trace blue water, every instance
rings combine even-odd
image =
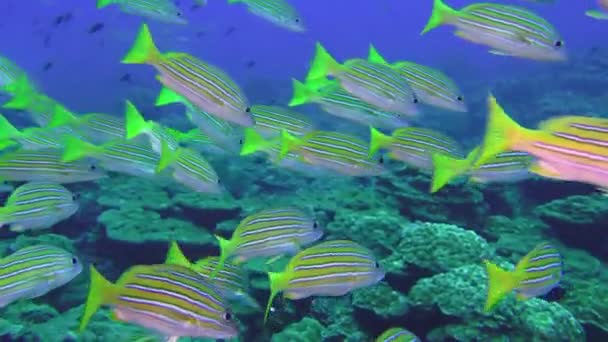
[[[402,1],[394,0],[308,0],[292,1],[305,21],[308,31],[302,34],[288,32],[248,13],[245,6],[210,0],[208,5],[191,12],[191,1],[181,0],[189,25],[184,26],[150,22],[151,29],[161,51],[185,51],[222,68],[244,87],[249,80],[269,80],[275,89],[290,88],[290,77],[303,78],[314,50],[314,42],[321,41],[338,60],[367,55],[368,43],[372,43],[390,60],[407,59],[439,67],[461,83],[472,80],[488,83],[513,73],[551,66],[539,62],[488,55],[484,47],[473,45],[452,36],[452,28],[439,28],[423,37],[419,35],[431,11],[431,0]],[[2,53],[21,64],[47,92],[76,111],[122,112],[122,100],[141,88],[152,90],[153,96],[159,88],[151,68],[121,65],[119,61],[131,44],[143,18],[123,14],[115,5],[98,11],[93,0],[1,0],[0,5],[0,38]],[[592,20],[583,15],[584,11],[595,6],[593,1],[559,1],[555,4],[532,4],[527,1],[496,1],[528,6],[550,21],[563,35],[569,51],[574,55],[604,42],[608,29],[604,22]],[[67,12],[74,14],[72,20],[55,28],[52,24],[56,16]],[[137,88],[117,81],[126,72],[132,73]],[[106,28],[94,34],[87,34],[88,29],[96,22],[103,22]],[[467,1],[448,1],[456,8],[466,5]],[[51,60],[53,68],[46,73],[40,69]],[[46,35],[51,35],[49,47],[44,47],[43,40]],[[251,60],[256,61],[255,68],[248,69],[244,66]],[[282,91],[281,98],[287,100],[289,92]],[[233,26],[234,32],[226,37],[225,32]],[[195,37],[200,30],[206,32],[202,38]]]
[[[462,86],[470,106],[469,113],[449,113],[432,109],[424,113],[419,124],[443,129],[468,146],[476,145],[485,126],[486,96],[500,82],[513,82],[504,106],[519,108],[512,116],[528,125],[545,117],[535,107],[524,107],[534,101],[526,91],[518,92],[519,80],[554,73],[557,79],[571,63],[550,63],[491,55],[485,48],[454,37],[450,27],[440,27],[423,36],[419,34],[431,12],[432,0],[288,0],[297,8],[307,28],[305,33],[289,32],[249,13],[244,5],[228,5],[225,0],[208,0],[209,5],[192,10],[193,1],[179,0],[189,25],[164,24],[120,12],[117,6],[96,10],[94,0],[0,0],[0,53],[20,65],[43,91],[76,113],[100,112],[123,115],[125,98],[133,100],[147,118],[185,123],[181,105],[155,109],[153,103],[161,84],[155,80],[155,70],[149,66],[120,64],[120,60],[131,46],[141,23],[148,22],[159,50],[187,52],[226,71],[244,90],[252,104],[267,103],[286,104],[291,95],[291,78],[304,79],[314,52],[315,44],[318,40],[339,60],[366,56],[370,42],[390,61],[409,60],[440,69]],[[579,184],[532,181],[514,185],[480,188],[459,185],[432,197],[427,194],[428,177],[414,171],[397,172],[378,181],[381,194],[374,193],[374,182],[309,180],[275,168],[264,169],[257,164],[228,155],[216,168],[226,173],[228,191],[247,197],[256,189],[264,202],[290,197],[297,189],[312,190],[307,196],[353,186],[353,199],[337,198],[335,202],[353,206],[344,210],[361,217],[352,220],[355,226],[360,220],[396,214],[398,222],[420,220],[429,221],[446,213],[443,222],[468,225],[493,244],[500,239],[482,229],[489,216],[514,213],[535,222],[534,209],[546,203],[573,195],[593,195],[595,189]],[[513,0],[493,2],[526,6],[551,22],[562,35],[571,61],[584,61],[591,51],[608,47],[608,22],[594,20],[584,15],[584,11],[595,7],[595,1],[557,0],[555,5]],[[69,223],[75,222],[101,230],[96,216],[86,217],[89,213],[98,214],[109,207],[95,202],[100,187],[74,186],[79,191],[92,191],[85,211],[61,226],[89,258],[105,264],[116,275],[130,262],[129,249],[99,253],[94,241]],[[373,316],[365,307],[360,324],[370,336],[391,325],[402,325],[422,334],[459,319],[458,315],[422,316],[392,317],[392,322]],[[263,329],[258,315],[248,321],[252,327],[247,336],[278,331],[310,314],[309,302],[301,301],[283,312],[284,302],[275,314],[279,323]],[[183,218],[200,226],[205,222],[222,222],[225,215],[235,222],[251,208],[227,209],[215,216],[200,218],[199,208],[179,207],[158,209],[161,216]],[[438,272],[411,275],[389,274],[384,283],[406,294],[415,281]],[[501,257],[515,263],[530,243],[525,237],[506,247],[503,241]],[[316,209],[327,223],[340,216],[340,208],[319,208],[320,204],[303,200],[302,207]],[[605,264],[590,256],[593,262],[583,258],[583,266],[575,265],[578,281],[596,278],[580,270],[594,267],[603,268]],[[333,128],[336,119],[308,106],[301,110],[313,114],[323,128]],[[587,93],[583,83],[571,88],[566,83],[561,90],[569,92],[584,104]],[[513,322],[504,323],[504,336],[520,336]],[[160,185],[152,191],[167,191],[169,197],[185,192]],[[55,18],[68,13],[73,16],[70,21],[54,26]],[[164,250],[159,248],[149,254],[137,254],[142,259],[164,255]],[[585,327],[588,335],[605,337],[607,333],[594,328]],[[448,0],[449,5],[459,9],[472,1]],[[605,250],[595,244],[592,254],[606,258]],[[257,289],[258,298],[263,305],[268,291]],[[95,33],[88,32],[91,26],[103,22],[103,29]],[[63,310],[81,305],[83,300],[65,303]],[[569,250],[578,253],[586,249],[584,242]],[[554,239],[557,233],[543,231],[543,238]],[[396,227],[389,218],[378,226]],[[510,238],[522,232],[516,223]],[[553,88],[553,84],[538,84],[538,88]],[[130,75],[130,83],[119,80],[126,74]],[[357,195],[371,202],[361,205]],[[373,213],[357,213],[358,206]],[[81,295],[87,281],[80,279]],[[470,315],[485,323],[484,318],[475,313]],[[357,237],[381,233],[372,230]],[[607,106],[593,109],[599,115]],[[331,302],[315,314],[332,307]],[[248,173],[239,174],[241,164]],[[53,64],[47,71],[43,68],[48,62]],[[119,183],[127,177],[110,179]],[[110,246],[127,246],[114,241]],[[415,313],[432,311],[427,307]],[[598,211],[607,209],[598,204]],[[570,242],[561,237],[565,246]],[[367,127],[357,127],[364,133]],[[608,321],[603,315],[598,321]]]

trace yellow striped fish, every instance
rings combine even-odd
[[[102,168],[106,170],[131,175],[137,177],[151,177],[156,175],[156,170],[160,160],[159,155],[148,146],[141,146],[141,144],[137,144],[122,140],[111,141],[99,146],[91,144],[76,138],[68,136],[64,141],[64,150],[62,158],[63,162],[70,162],[84,158],[90,157],[96,160]]]
[[[149,64],[155,67],[159,73],[158,79],[166,87],[183,96],[200,109],[224,119],[243,126],[252,126],[254,123],[246,97],[236,83],[223,71],[192,56],[185,53],[177,53],[171,52],[162,54],[157,48],[146,24],[143,24],[140,30],[134,45],[122,61],[127,64]]]
[[[278,26],[296,32],[302,32],[306,30],[302,20],[293,6],[291,6],[287,0],[228,0],[228,4],[241,3],[246,4],[250,12],[273,23]]]
[[[183,17],[183,13],[179,9],[171,0],[97,0],[97,8],[100,9],[114,4],[118,6],[122,12],[129,14],[140,16],[165,23],[176,24],[187,24],[187,20]]]
[[[376,338],[375,342],[420,342],[419,338],[411,332],[405,329],[401,328],[390,328]]]
[[[62,151],[58,149],[46,149],[34,151],[20,150],[6,153],[0,156],[0,179],[10,181],[46,181],[60,183],[71,183],[96,180],[105,177],[105,173],[94,163],[84,160],[77,161],[66,163],[62,161]]]
[[[298,252],[301,247],[309,244],[321,238],[323,231],[315,221],[299,209],[287,207],[283,208],[275,208],[263,210],[248,216],[241,221],[234,231],[230,240],[221,237],[216,235],[220,246],[220,256],[219,265],[215,272],[220,272],[226,260],[233,260],[238,263],[257,257],[273,257],[285,254],[293,255]]]
[[[0,208],[0,227],[10,223],[10,230],[20,232],[28,230],[49,228],[57,223],[70,217],[78,210],[79,206],[77,201],[77,196],[64,187],[58,184],[45,182],[31,182],[20,186],[12,192],[6,201],[5,206]]]
[[[447,155],[456,158],[460,158],[462,154],[458,143],[453,139],[438,132],[423,128],[411,127],[401,128],[393,131],[391,135],[386,135],[374,128],[370,126],[370,137],[369,154],[372,155],[382,148],[387,148],[389,152],[388,156],[393,159],[399,160],[407,164],[423,170],[431,170],[433,167],[433,155],[438,154]]]
[[[418,114],[418,100],[406,79],[390,67],[382,64],[372,63],[363,59],[354,59],[348,60],[343,64],[339,64],[325,49],[321,44],[317,42],[315,56],[306,79],[306,83],[331,76],[335,77],[343,88],[352,95],[366,102],[384,110],[412,116]]]
[[[163,265],[140,265],[132,267],[122,274],[115,284],[108,281],[92,266],[89,292],[79,330],[83,331],[94,314],[103,306],[111,306],[116,320],[139,325],[176,341],[180,337],[204,337],[218,339],[228,339],[237,336],[238,332],[234,317],[227,309],[227,305],[216,289],[197,273],[183,266],[162,264]]]
[[[118,139],[123,139],[126,135],[124,118],[118,117],[111,115],[100,113],[91,113],[77,116],[61,107],[57,107],[52,116],[52,118],[47,127],[61,127],[66,126],[71,128],[80,135],[84,137],[90,142],[99,144]]]
[[[316,103],[326,112],[337,117],[347,119],[364,125],[392,129],[407,126],[407,116],[400,113],[391,112],[381,109],[362,100],[352,95],[342,88],[336,81],[324,80],[319,80],[307,81],[306,84],[292,78],[293,92],[293,96],[289,103],[289,107],[310,103]]]
[[[174,180],[197,192],[217,194],[224,192],[225,188],[221,184],[220,178],[209,162],[201,155],[197,152],[188,148],[179,148],[175,150],[172,149],[163,141],[159,163],[157,167],[157,174],[170,167]]]
[[[352,241],[346,240],[334,240],[323,242],[303,250],[293,257],[283,272],[277,273],[268,273],[271,293],[267,305],[265,315],[266,320],[274,298],[278,293],[283,292],[285,298],[292,299],[300,299],[312,296],[342,296],[357,288],[365,287],[375,284],[383,279],[385,274],[373,255],[368,249]]]
[[[475,3],[458,10],[452,8],[445,4],[443,0],[434,0],[433,11],[422,33],[423,34],[441,25],[450,25],[456,28],[455,35],[462,39],[478,44],[484,45],[491,48],[490,53],[507,56],[512,56],[545,61],[562,61],[567,59],[564,42],[555,28],[547,21],[527,9],[515,6],[492,3]]]
[[[0,114],[0,149],[15,145],[19,145],[20,149],[29,150],[52,149],[63,148],[62,143],[63,139],[66,134],[72,134],[72,130],[68,127],[47,128],[35,127],[30,127],[20,130],[11,124],[4,116]]]
[[[368,150],[367,143],[356,137],[346,134],[336,132],[320,131],[314,131],[302,137],[294,137],[283,131],[281,143],[281,149],[280,158],[282,158],[290,152],[294,152],[308,163],[314,165],[345,175],[357,177],[366,176],[373,176],[381,174],[385,172],[384,162],[383,158],[375,159],[369,155]]]
[[[273,137],[280,136],[281,132],[284,130],[292,135],[301,136],[306,134],[314,129],[313,123],[306,116],[292,110],[278,106],[260,105],[253,105],[251,108],[251,112],[255,120],[255,124],[254,129],[259,133],[266,137]]]
[[[407,61],[402,61],[391,64],[389,64],[373,45],[370,45],[368,60],[375,63],[389,65],[399,72],[408,82],[419,100],[423,103],[444,109],[461,112],[466,112],[467,110],[462,92],[453,80],[440,71],[430,67]]]
[[[562,271],[563,267],[562,258],[558,250],[551,243],[544,242],[539,244],[519,261],[513,271],[508,271],[487,260],[484,261],[488,276],[488,294],[485,306],[485,311],[490,311],[496,305],[507,295],[512,291],[516,292],[516,297],[520,300],[524,300],[532,297],[543,296],[559,285],[562,277]]]
[[[259,304],[248,294],[249,290],[249,278],[245,269],[230,262],[226,262],[221,270],[211,279],[211,275],[219,264],[219,257],[208,257],[199,260],[192,264],[181,250],[179,246],[176,242],[172,242],[166,257],[165,263],[180,265],[192,269],[214,286],[225,299],[232,303],[236,303],[245,305],[249,307],[259,308]]]
[[[0,308],[18,300],[30,299],[42,296],[54,289],[60,287],[69,282],[82,271],[82,264],[76,256],[60,248],[49,245],[35,245],[20,249],[10,255],[0,259]]]
[[[262,152],[266,154],[270,162],[274,165],[310,176],[319,176],[329,173],[324,168],[310,163],[296,153],[290,152],[281,157],[281,141],[278,139],[266,139],[252,128],[246,128],[244,131],[240,155],[243,156],[258,152]]]

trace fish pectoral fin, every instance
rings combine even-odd
[[[274,263],[279,260],[282,256],[283,255],[278,255],[271,258],[272,259],[267,260],[265,264],[268,265],[270,265]]]
[[[500,50],[493,49],[488,51],[491,55],[492,54],[500,56],[512,56],[512,54],[508,52]]]

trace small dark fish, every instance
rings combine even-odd
[[[105,25],[101,22],[97,22],[89,28],[88,33],[91,34],[95,33],[103,29]]]
[[[49,33],[47,33],[44,38],[43,43],[43,44],[45,48],[49,48],[50,47],[50,43],[52,35]]]
[[[125,82],[130,83],[131,81],[131,75],[128,73],[127,73],[123,75],[120,79],[121,82]]]
[[[232,26],[231,26],[225,31],[224,36],[226,37],[230,35],[236,31],[236,27]]]
[[[63,23],[66,23],[71,20],[72,16],[71,12],[67,12],[63,14],[56,17],[55,18],[53,24],[54,27],[56,27]]]
[[[43,67],[43,71],[47,71],[51,69],[53,65],[53,63],[52,62],[48,62],[46,63],[45,63]]]
[[[256,65],[256,61],[255,60],[251,60],[247,62],[246,67],[248,68],[252,68]]]

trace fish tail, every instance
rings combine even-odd
[[[103,148],[81,140],[73,136],[67,136],[64,140],[64,148],[62,156],[62,162],[70,162],[101,153]]]
[[[178,103],[182,103],[186,100],[183,97],[174,91],[166,87],[162,87],[160,92],[156,100],[155,105],[156,106],[162,106],[170,104]]]
[[[179,265],[190,268],[192,265],[191,263],[183,253],[181,249],[176,241],[172,241],[170,244],[165,261],[165,264],[170,264]]]
[[[486,131],[482,145],[480,147],[480,151],[476,160],[473,166],[479,166],[494,156],[509,149],[514,142],[519,140],[525,129],[512,119],[508,115],[491,94],[488,99],[488,111],[489,111]]]
[[[80,322],[79,331],[82,332],[86,327],[90,319],[102,305],[111,302],[114,296],[115,290],[115,285],[110,282],[99,273],[92,264],[90,267],[90,281],[89,292],[86,300],[84,312]]]
[[[103,8],[110,5],[114,3],[114,0],[98,0],[96,6],[99,9]]]
[[[288,105],[290,107],[298,106],[304,104],[309,103],[314,96],[317,95],[317,90],[313,89],[305,84],[295,79],[292,79],[293,91],[293,95]]]
[[[1,114],[0,115],[0,141],[3,141],[13,139],[18,137],[22,135],[22,132],[20,131],[8,121],[8,119]]]
[[[392,137],[384,134],[375,128],[370,125],[370,137],[369,156],[373,155],[381,148],[391,144],[393,140]]]
[[[372,44],[369,45],[368,60],[370,62],[380,64],[388,64],[388,63],[385,59]]]
[[[451,17],[458,15],[458,11],[450,7],[443,2],[443,0],[434,0],[433,5],[432,13],[425,27],[421,33],[421,35],[443,24]]]
[[[11,140],[3,139],[5,140],[0,140],[0,151],[4,150],[8,148],[17,144],[15,141]]]
[[[485,264],[488,278],[488,289],[487,298],[484,309],[487,313],[488,312],[509,293],[518,285],[514,273],[505,270],[485,259],[484,264]]]
[[[161,150],[159,162],[156,169],[156,173],[160,173],[170,165],[176,160],[178,156],[179,150],[174,150],[170,148],[166,141],[163,140],[161,143]]]
[[[214,279],[217,274],[223,269],[225,262],[232,252],[232,247],[231,240],[228,240],[218,235],[214,235],[218,241],[220,249],[220,256],[216,267],[213,271],[210,276],[211,279]]]
[[[270,293],[266,307],[264,317],[264,323],[266,323],[273,301],[277,294],[281,292],[285,287],[286,277],[284,272],[268,272],[270,291]]]
[[[263,150],[268,147],[269,143],[265,138],[252,128],[245,128],[243,138],[240,154],[242,156],[247,155]]]
[[[281,135],[281,147],[279,156],[279,160],[283,159],[289,152],[294,150],[300,143],[300,139],[290,134],[285,130],[282,130]]]
[[[136,39],[133,45],[121,62],[124,64],[154,64],[160,57],[160,53],[154,42],[151,34],[147,25],[144,23],[141,27]]]
[[[55,105],[51,114],[51,119],[47,125],[48,128],[53,128],[66,125],[72,124],[78,122],[78,117],[62,105]]]
[[[29,79],[24,75],[22,75],[13,82],[4,87],[3,90],[9,93],[13,96],[10,100],[2,105],[3,108],[10,109],[25,109],[31,104],[33,97],[37,94],[34,88],[31,84]]]
[[[144,132],[149,128],[149,124],[143,117],[136,107],[128,99],[126,102],[125,118],[126,134],[126,139],[132,139],[136,137]]]
[[[306,77],[306,82],[317,79],[321,78],[325,78],[329,75],[333,75],[339,66],[339,64],[327,51],[321,44],[321,43],[317,41],[315,55],[309,71]]]
[[[465,173],[468,169],[470,165],[470,161],[467,159],[456,159],[443,154],[435,153],[432,157],[434,167],[430,192],[434,193],[439,190],[453,179]]]

